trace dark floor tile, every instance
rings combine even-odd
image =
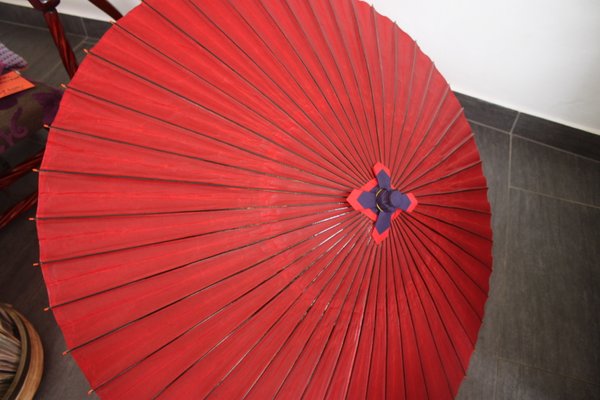
[[[0,258],[1,262],[0,275],[0,302],[10,303],[31,322],[38,332],[43,344],[45,361],[42,381],[35,399],[77,399],[88,398],[86,393],[89,389],[89,385],[78,367],[71,357],[61,355],[65,348],[63,337],[51,313],[42,311],[48,302],[40,268],[31,265],[38,260],[38,245],[35,224],[27,219],[35,214],[35,210],[31,209],[13,221],[0,232]],[[98,398],[93,395],[90,399]]]
[[[0,190],[0,214],[3,214],[13,206],[13,201],[9,193],[4,190]]]
[[[71,355],[62,355],[66,348],[62,335],[51,313],[45,312],[46,321],[44,333],[42,339],[45,351],[45,365],[44,376],[38,391],[36,395],[36,399],[86,399],[95,400],[98,396],[92,395],[88,397],[87,393],[90,387],[85,377]]]
[[[2,153],[0,155],[0,163],[5,167],[0,170],[0,174],[6,173],[6,172],[32,157],[44,149],[47,139],[47,130],[44,128],[30,134],[17,142]]]
[[[33,263],[38,261],[39,256],[35,223],[26,219],[34,215],[35,210],[31,209],[14,220],[0,231],[0,259],[2,259],[2,268],[0,268],[0,302],[5,302],[11,304],[27,318],[38,330],[43,329],[44,324],[39,324],[39,317],[43,314],[42,309],[47,305],[47,301],[39,298],[40,293],[45,295],[40,268],[33,267]]]
[[[505,277],[505,265],[499,263],[497,258],[494,258],[495,268],[490,279],[490,289],[488,299],[485,305],[485,312],[483,320],[475,347],[475,352],[484,355],[495,355],[499,340],[498,335],[498,324],[503,323],[500,319],[500,311],[504,306],[504,299],[501,295],[503,286],[507,280]]]
[[[467,119],[499,129],[507,132],[510,131],[517,115],[517,111],[513,110],[490,103],[459,93],[454,93],[463,107]]]
[[[103,36],[106,31],[113,25],[109,22],[96,20],[84,18],[83,21],[88,37],[97,39]]]
[[[83,18],[76,16],[69,15],[61,13],[59,9],[59,17],[61,22],[63,26],[64,31],[68,34],[76,35],[81,36],[86,36],[86,30],[83,22]]]
[[[83,50],[84,49],[90,50],[98,43],[99,39],[95,38],[88,38],[83,42],[82,43],[80,49],[82,50],[79,50],[83,53],[81,59],[79,57],[78,60],[80,61],[82,60],[84,55]]]
[[[600,162],[595,161],[580,157],[533,142],[513,136],[512,150],[511,181],[512,186],[578,202],[600,206]]]
[[[505,360],[498,360],[497,376],[496,381],[496,393],[495,400],[596,400],[600,399],[600,387],[576,380],[543,371],[539,369],[516,364]]]
[[[8,278],[22,272],[17,266],[27,265],[37,261],[38,251],[36,242],[37,238],[35,226],[32,222],[20,216],[19,219],[12,222],[0,231],[0,258],[4,267],[0,269],[0,290],[0,297],[5,297],[6,293],[5,289],[11,288],[12,284]],[[35,213],[31,210],[27,214],[32,217]]]
[[[45,83],[52,87],[58,88],[63,84],[69,84],[70,78],[62,63],[57,64],[48,74],[44,80],[44,84]]]
[[[17,24],[26,25],[35,27],[48,28],[43,16],[43,13],[30,7],[21,6],[9,4],[0,3],[0,20]],[[60,5],[58,8],[59,16],[65,32],[72,34],[84,36],[86,34],[81,17],[74,16],[60,13]]]
[[[62,84],[66,84],[71,80],[63,64],[59,62],[59,64],[55,66],[44,80],[44,82],[50,86],[54,87],[58,87]],[[82,62],[86,55],[84,51],[85,49],[89,50],[94,46],[97,41],[96,39],[86,39],[77,46],[73,48],[74,53],[79,64]]]
[[[4,21],[12,23],[41,27],[47,27],[41,12],[37,11],[30,7],[20,6],[12,4],[0,3],[0,21]]]
[[[28,68],[23,71],[23,75],[29,79],[37,81],[43,81],[56,66],[60,64],[60,60],[58,52],[50,35],[48,30],[20,26],[4,22],[0,22],[0,37],[2,37],[2,42],[9,48],[23,57],[29,64]],[[67,35],[69,42],[73,48],[77,48],[84,40],[83,36],[71,35]]]
[[[536,117],[526,114],[520,114],[516,123],[513,133],[554,147],[597,160],[600,160],[600,136],[581,130]]]
[[[493,269],[490,281],[490,289],[483,323],[476,346],[477,352],[489,352],[493,346],[491,342],[494,337],[493,333],[496,320],[494,316],[497,303],[503,301],[496,294],[504,279],[505,273],[506,233],[508,217],[508,186],[509,144],[510,138],[507,134],[485,127],[473,125],[476,142],[479,149],[488,186],[488,198],[490,202],[492,212],[493,246]]]
[[[37,192],[38,177],[36,173],[31,172],[21,177],[7,187],[1,189],[2,194],[0,204],[0,213],[3,213],[14,206],[20,201],[25,199],[31,195]]]
[[[475,351],[471,359],[467,374],[460,387],[456,400],[479,400],[484,399],[493,400],[496,374],[496,358],[490,354]]]
[[[510,190],[510,213],[506,270],[506,283],[501,286],[497,294],[503,300],[498,306],[493,344],[499,357],[596,384],[600,384],[600,300],[598,264],[600,257],[600,237],[597,230],[600,225],[600,209],[567,202],[514,189]]]
[[[484,172],[488,186],[488,197],[492,211],[492,226],[494,233],[494,239],[497,240],[505,236],[506,225],[508,214],[508,194],[509,152],[509,145],[510,139],[509,135],[485,127],[473,125],[473,127],[476,143],[479,150]]]

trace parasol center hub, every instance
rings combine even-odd
[[[376,192],[376,201],[377,207],[380,211],[389,212],[394,212],[398,208],[402,207],[403,203],[403,194],[397,190],[381,188]]]
[[[404,193],[393,188],[391,181],[391,171],[379,162],[373,168],[375,178],[364,184],[361,188],[353,190],[347,198],[348,203],[356,210],[361,212],[375,222],[372,233],[375,243],[379,243],[385,239],[388,235],[390,230],[392,221],[401,214],[401,212],[411,213],[418,204],[417,200],[413,193]]]

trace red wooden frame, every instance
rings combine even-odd
[[[5,188],[32,170],[32,168],[36,168],[40,166],[44,152],[39,152],[30,159],[15,167],[7,174],[1,177],[0,178],[0,189]],[[0,230],[19,215],[37,203],[38,193],[34,192],[14,205],[0,216]]]
[[[33,7],[43,13],[44,17],[66,70],[70,77],[73,77],[78,67],[77,61],[66,36],[56,8],[60,4],[60,0],[49,0],[45,1],[39,0],[28,0]],[[123,16],[108,0],[88,0],[94,5],[116,20]]]

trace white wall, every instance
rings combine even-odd
[[[600,134],[600,0],[505,0],[501,1],[479,0],[370,0],[378,11],[396,21],[398,25],[413,37],[433,60],[454,89],[463,93],[545,118]]]
[[[109,21],[110,17],[105,14],[86,0],[61,0],[58,9],[60,13],[80,16],[93,19]],[[140,0],[109,0],[116,8],[124,14],[136,5],[140,3]],[[0,0],[0,2],[13,4],[31,7],[27,0]]]
[[[369,0],[379,12],[396,21],[400,27],[412,36],[435,62],[454,90],[518,110],[600,134],[600,0],[505,0],[501,2],[488,0]],[[61,0],[60,12],[100,19],[109,19],[85,0]],[[123,13],[132,8],[140,0],[111,0]],[[16,4],[24,4],[25,0],[1,0]]]

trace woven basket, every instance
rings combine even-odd
[[[0,400],[28,400],[33,399],[41,381],[43,369],[43,348],[38,334],[30,323],[10,305],[0,304],[0,379]]]

